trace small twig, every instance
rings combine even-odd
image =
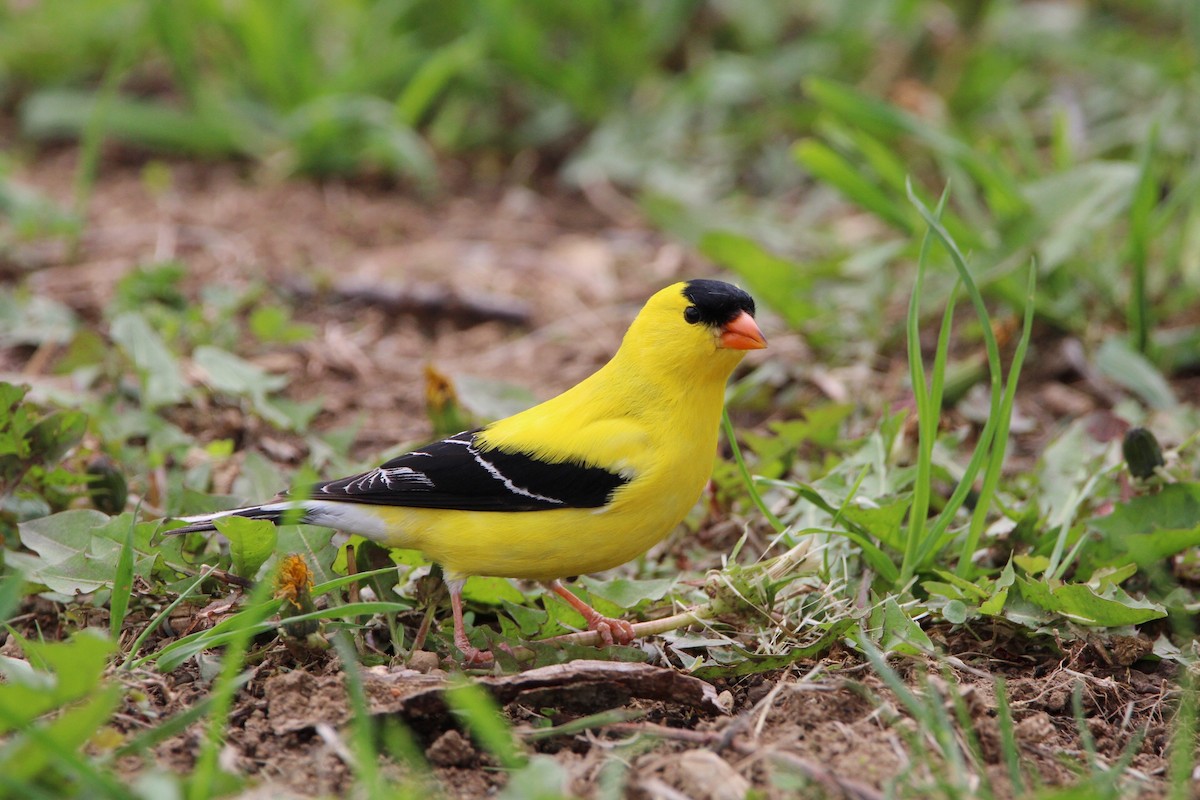
[[[223,569],[213,569],[209,575],[224,583],[244,589],[250,589],[254,587],[254,582],[249,579],[242,577]]]
[[[426,640],[436,613],[436,604],[430,603],[427,607],[421,623],[415,635],[410,651],[410,658],[412,653],[423,649]]]
[[[535,741],[562,736],[573,736],[588,731],[601,728],[612,728],[618,725],[626,725],[646,715],[648,711],[644,709],[626,709],[618,708],[590,715],[548,728],[533,728],[525,725],[513,729],[515,733],[525,739]]]
[[[354,545],[351,542],[345,545],[347,576],[357,574]],[[347,588],[347,595],[349,602],[356,603],[360,601],[359,586],[357,580],[349,584]]]
[[[607,730],[616,733],[630,735],[644,735],[706,746],[715,745],[721,741],[721,733],[713,731],[700,731],[689,729],[671,727],[655,723],[622,722],[606,726]]]

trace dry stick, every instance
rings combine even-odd
[[[357,574],[356,554],[353,543],[347,543],[344,548],[346,556],[346,564],[347,576]],[[347,590],[349,602],[356,603],[360,601],[360,595],[358,581],[353,581],[348,585]]]

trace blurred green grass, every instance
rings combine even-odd
[[[446,159],[484,165],[532,154],[536,165],[574,186],[610,184],[635,197],[651,222],[701,249],[714,236],[743,236],[783,262],[764,269],[762,252],[724,245],[708,255],[772,296],[783,315],[819,342],[884,335],[877,315],[812,313],[813,306],[864,311],[892,293],[886,261],[915,263],[914,234],[921,224],[904,191],[910,177],[927,203],[953,184],[944,224],[975,260],[984,294],[1020,308],[1029,257],[1039,263],[1038,317],[1062,330],[1081,334],[1095,318],[1129,325],[1137,351],[1153,350],[1155,324],[1189,315],[1200,288],[1194,201],[1200,180],[1195,132],[1200,126],[1197,75],[1200,11],[1184,0],[1025,3],[1007,0],[962,4],[915,0],[743,4],[681,0],[614,2],[413,0],[241,1],[48,0],[0,5],[0,106],[12,110],[22,142],[83,141],[79,202],[85,204],[102,142],[114,141],[152,153],[255,160],[275,172],[328,176],[384,176],[434,191]],[[848,211],[878,223],[847,230]],[[1162,360],[1180,367],[1178,347]]]
[[[0,1],[0,112],[15,121],[13,147],[0,154],[0,241],[77,233],[108,142],[151,154],[246,161],[274,173],[347,179],[382,177],[432,193],[447,160],[472,166],[531,157],[541,175],[578,187],[608,184],[635,198],[649,221],[729,269],[832,365],[898,352],[906,334],[920,426],[914,467],[905,461],[902,416],[886,417],[861,440],[847,432],[851,407],[800,410],[776,398],[775,437],[750,437],[744,479],[763,508],[778,508],[789,537],[826,537],[827,617],[841,623],[844,603],[873,591],[870,632],[858,635],[864,651],[924,652],[931,642],[914,620],[926,612],[951,623],[1008,616],[1032,628],[1069,616],[1113,628],[1144,611],[1105,570],[1123,565],[1134,533],[1156,536],[1147,561],[1163,562],[1164,529],[1190,548],[1190,522],[1133,530],[1133,508],[1195,497],[1195,401],[1178,401],[1164,376],[1200,366],[1200,160],[1197,156],[1200,5],[1179,0],[1060,2],[889,0],[737,3],[366,0]],[[279,429],[306,434],[313,453],[342,452],[306,430],[314,409],[276,395],[287,379],[254,371],[240,356],[239,314],[249,312],[255,341],[282,342],[311,335],[268,298],[207,296],[189,306],[176,287],[184,267],[166,263],[127,276],[97,333],[19,293],[0,302],[0,323],[13,344],[39,345],[66,332],[97,377],[85,405],[98,445],[133,476],[169,464],[166,512],[211,503],[212,464],[231,454],[233,441],[212,442],[189,470],[179,466],[197,442],[156,411],[216,394]],[[1030,476],[1001,476],[1013,400],[998,384],[977,453],[985,491],[961,478],[964,442],[941,428],[940,412],[967,392],[950,384],[962,351],[999,357],[992,328],[1025,309],[1034,278],[1032,365],[1059,334],[1079,338],[1097,369],[1130,395],[1119,413],[1172,431],[1172,479],[1191,487],[1170,492],[1151,484],[1126,509],[1115,445],[1086,439],[1079,424],[1058,433]],[[14,164],[60,139],[83,143],[76,214],[65,213],[6,178]],[[140,638],[121,647],[127,658],[179,660],[250,634],[250,616],[166,650],[139,656]],[[1010,564],[972,561],[987,522],[1012,524]],[[964,323],[949,312],[959,275],[969,269],[979,294],[969,293],[978,319]],[[16,464],[52,490],[72,477],[41,470],[50,447]],[[1121,498],[1106,550],[1096,548],[1093,513]],[[962,247],[962,258],[920,245],[938,196],[939,240]],[[247,458],[242,478],[274,491],[278,475],[263,459]],[[22,514],[45,517],[72,499],[45,490]],[[125,575],[141,568],[146,547],[123,528]],[[176,362],[187,355],[207,367],[207,387],[186,380]],[[755,631],[780,651],[796,645],[774,624]],[[818,628],[799,593],[779,605]],[[912,701],[912,716],[939,724],[945,710]],[[226,662],[219,690],[232,693],[241,655]],[[919,336],[943,312],[946,326],[932,349]],[[211,757],[192,791],[203,796],[217,778]],[[966,370],[976,382],[1001,369],[991,357]],[[1193,704],[1177,735],[1190,742],[1195,726]],[[115,620],[141,601],[124,591]],[[98,676],[90,690],[101,708],[108,700]],[[206,739],[212,756],[220,729],[214,721]],[[189,594],[200,584],[189,575],[176,590]],[[929,391],[920,361],[933,354]],[[72,777],[88,766],[62,758]],[[364,768],[357,781],[373,787],[377,778]],[[1077,583],[1059,585],[1069,566]]]

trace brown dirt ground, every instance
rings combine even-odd
[[[119,277],[140,265],[176,258],[187,264],[189,287],[265,285],[287,299],[301,298],[299,317],[320,331],[310,343],[242,354],[275,371],[301,376],[289,389],[297,399],[324,398],[317,427],[331,427],[361,415],[365,420],[353,454],[364,459],[397,442],[427,437],[422,371],[428,361],[451,375],[467,374],[521,383],[543,398],[579,380],[610,355],[634,310],[652,290],[673,280],[712,272],[684,249],[639,225],[610,201],[522,187],[478,187],[427,203],[390,188],[275,181],[228,164],[169,163],[169,188],[153,190],[139,162],[108,160],[94,189],[86,235],[76,253],[55,242],[26,245],[2,271],[37,292],[62,300],[86,319],[98,319]],[[812,797],[876,797],[895,775],[912,774],[937,797],[945,764],[912,755],[931,749],[894,694],[849,654],[836,650],[823,659],[715,687],[730,694],[730,714],[714,715],[671,701],[630,699],[601,691],[580,701],[569,684],[505,706],[518,731],[528,733],[545,708],[563,706],[555,724],[614,707],[637,711],[636,719],[528,743],[529,750],[550,754],[568,769],[571,793],[591,796],[613,763],[622,768],[629,797],[742,797],[751,786],[767,797],[788,797],[799,786]],[[1047,785],[1068,783],[1087,757],[1072,707],[1072,692],[1080,687],[1085,724],[1099,758],[1110,764],[1144,731],[1128,776],[1130,797],[1161,794],[1172,684],[1170,670],[1144,661],[1124,667],[1104,648],[1082,643],[1036,651],[999,629],[941,636],[953,668],[906,660],[895,664],[912,685],[939,692],[951,718],[956,694],[969,719],[954,735],[979,742],[981,764],[1001,797],[1011,796],[995,711],[995,678],[1007,679],[1022,762]],[[223,764],[268,786],[272,796],[338,795],[352,781],[338,724],[346,707],[337,662],[328,656],[300,665],[280,646],[258,652],[258,670],[232,711]],[[880,406],[902,401],[900,362],[836,371],[805,364],[806,345],[767,314],[763,323],[776,358],[802,388],[795,399],[875,397]],[[1025,384],[1018,408],[1034,421],[1024,450],[1027,457],[1057,420],[1105,408],[1104,388],[1070,374],[1053,337],[1038,340],[1045,358]],[[398,713],[410,726],[445,793],[460,798],[484,796],[503,784],[503,775],[443,714],[415,718]],[[191,663],[171,674],[140,673],[114,727],[135,733],[204,697],[204,681]],[[203,438],[236,437],[242,449],[260,449],[277,461],[297,463],[305,456],[303,441],[281,436],[226,408],[182,422]],[[51,197],[69,205],[76,153],[67,149],[45,153],[19,177]],[[311,722],[281,729],[279,713],[298,683],[327,706],[329,723]],[[200,731],[195,727],[157,747],[158,764],[184,772],[192,766]],[[58,626],[60,609],[38,602],[24,609],[48,636]],[[29,352],[0,352],[0,372],[19,372],[29,367]],[[131,759],[121,766],[133,774],[146,766]],[[404,770],[384,757],[387,771]]]

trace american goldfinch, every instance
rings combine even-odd
[[[488,663],[492,655],[471,645],[463,625],[461,592],[467,576],[480,575],[539,580],[579,611],[604,642],[628,644],[635,636],[628,621],[605,618],[564,587],[559,578],[610,569],[637,557],[666,536],[696,503],[711,473],[727,379],[747,351],[768,346],[753,317],[756,304],[746,292],[725,282],[699,279],[675,284],[654,294],[633,321],[614,357],[593,375],[554,398],[484,427],[459,433],[386,462],[374,470],[309,487],[306,496],[284,493],[274,502],[190,518],[172,533],[214,530],[214,520],[228,516],[314,524],[358,534],[391,547],[419,550],[443,568],[452,603],[455,643],[468,663]]]

